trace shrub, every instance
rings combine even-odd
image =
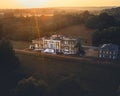
[[[28,77],[30,78],[24,79],[20,81],[19,82],[16,88],[13,93],[14,93],[14,96],[46,96],[47,90],[47,85],[43,80],[39,80],[33,77]]]

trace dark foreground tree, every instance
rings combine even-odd
[[[29,78],[21,80],[22,81],[19,81],[17,86],[15,90],[13,91],[14,95],[12,96],[46,96],[47,92],[47,85],[43,80],[39,80],[33,77],[29,77]]]
[[[3,35],[3,24],[0,23],[0,41]]]
[[[15,52],[13,50],[12,45],[9,40],[3,39],[1,40],[0,41],[0,87],[1,91],[0,92],[0,96],[9,96],[9,92],[11,88],[13,88],[18,78],[18,76],[15,71],[18,70],[19,62],[18,58],[15,56]]]
[[[53,91],[53,95],[51,96],[87,96],[87,92],[83,89],[77,81],[71,78],[66,78],[68,79],[65,79],[59,82],[58,84]]]

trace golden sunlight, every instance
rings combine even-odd
[[[0,8],[32,8],[47,7],[90,7],[90,6],[94,7],[109,6],[120,6],[120,0],[104,0],[104,2],[101,0],[7,0],[3,1],[5,0],[0,0]]]
[[[47,0],[15,0],[23,7],[28,7],[32,8],[37,7],[42,7],[49,1]]]

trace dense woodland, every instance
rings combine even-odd
[[[94,29],[96,29],[96,32],[93,33],[92,40],[93,45],[98,46],[101,44],[108,43],[113,43],[119,45],[120,45],[119,41],[120,43],[119,35],[120,37],[120,16],[119,11],[120,13],[120,8],[118,7],[119,8],[107,9],[102,11],[102,13],[96,16],[90,17],[87,22],[86,25],[91,28]]]
[[[11,39],[16,40],[29,41],[40,36],[40,37],[45,36],[51,36],[49,35],[54,34],[56,33],[57,35],[56,31],[69,26],[77,24],[81,24],[85,22],[85,21],[88,17],[90,15],[88,11],[86,11],[80,14],[78,13],[70,14],[58,13],[51,17],[52,16],[43,16],[45,15],[38,17],[33,16],[31,17],[26,17],[20,16],[22,17],[16,17],[9,13],[10,14],[5,13],[7,14],[2,18],[0,19],[1,23],[1,27],[0,29],[3,31],[3,35],[6,36]]]
[[[120,19],[119,19],[120,17],[119,12],[120,8],[117,8],[115,14],[114,12],[115,9],[110,9],[114,11],[103,11],[102,13],[101,13],[97,15],[91,14],[91,13],[87,11],[74,13],[56,12],[57,13],[53,15],[55,16],[47,16],[43,15],[38,17],[38,16],[25,17],[21,15],[21,16],[18,17],[14,16],[13,12],[11,13],[9,12],[4,14],[4,16],[1,16],[0,21],[0,29],[2,33],[1,33],[3,36],[13,40],[26,41],[30,41],[33,39],[44,36],[49,36],[53,34],[59,34],[61,33],[57,33],[57,31],[64,28],[69,27],[73,25],[83,24],[88,28],[96,30],[93,35],[93,45],[95,45],[97,46],[104,43],[109,43],[113,40],[112,44],[113,43],[119,44],[120,39],[116,37],[119,35]],[[106,34],[105,30],[107,30],[112,29],[109,27],[113,27],[111,28],[115,30],[110,32],[112,33],[110,33]],[[99,40],[97,39],[96,41],[97,35],[98,33],[99,35]],[[106,38],[105,40],[102,40],[102,38]],[[105,36],[109,37],[110,38],[107,38]],[[113,32],[115,31],[116,29],[116,32]],[[112,36],[113,36],[115,37],[110,37]],[[102,35],[105,34],[104,36]],[[118,39],[116,40],[113,39]],[[111,13],[113,12],[113,14]],[[107,35],[111,35],[109,36]]]

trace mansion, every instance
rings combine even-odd
[[[107,44],[103,44],[99,49],[99,58],[104,59],[113,59],[113,60],[118,58],[119,52],[119,46],[111,43]]]
[[[76,50],[75,46],[77,41],[77,39],[71,38],[66,37],[62,35],[53,35],[50,37],[46,38],[44,37],[39,39],[33,40],[32,41],[32,45],[30,45],[30,49],[38,50],[48,53],[55,53],[56,55],[56,53],[71,54],[76,54]]]
[[[37,51],[48,53],[57,54],[77,54],[77,48],[75,47],[78,41],[76,40],[78,39],[73,38],[69,38],[62,35],[53,35],[50,37],[45,37],[33,40],[32,41],[32,45],[29,46],[29,50],[30,49]],[[118,59],[120,55],[119,54],[119,46],[111,43],[107,44],[103,44],[103,45],[99,47],[91,46],[83,46],[82,44],[83,49],[84,48],[86,58],[87,57],[97,57],[101,59],[109,59],[113,60]]]

